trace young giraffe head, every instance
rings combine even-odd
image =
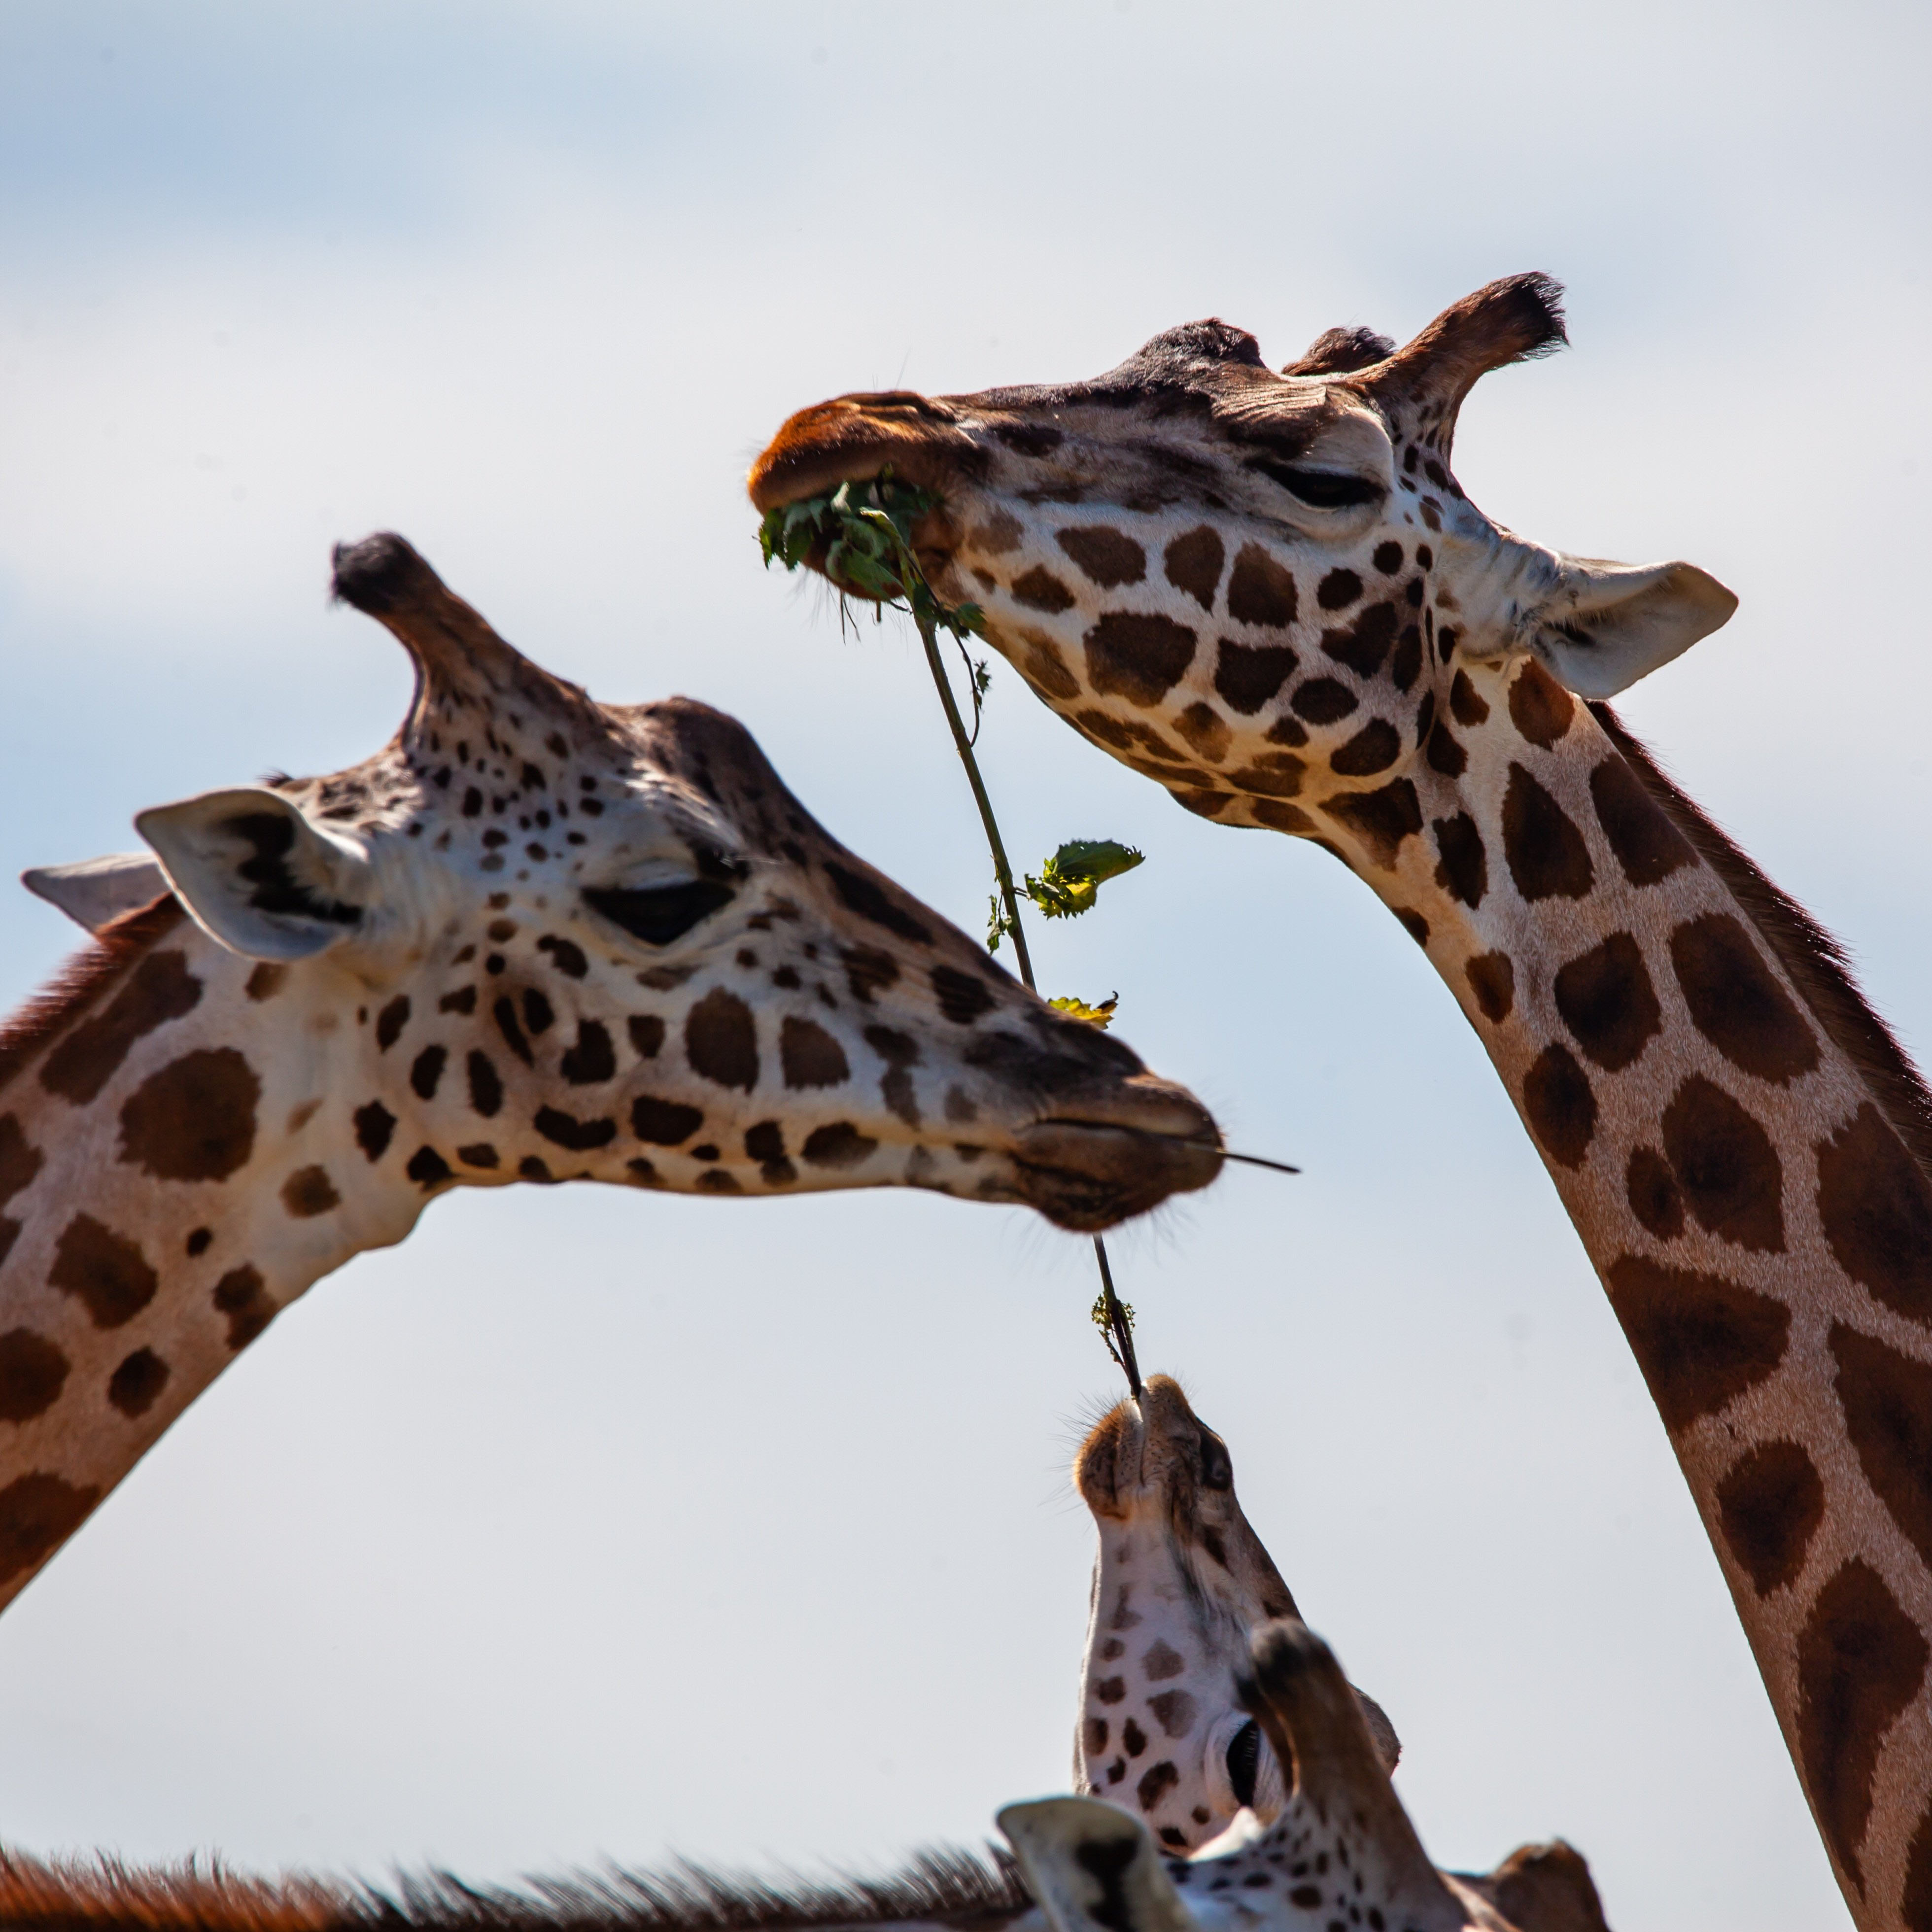
[[[903,392],[844,396],[791,417],[752,470],[750,490],[761,510],[891,470],[944,499],[917,532],[923,562],[943,595],[982,604],[989,640],[1074,727],[1206,817],[1342,842],[1384,858],[1419,823],[1407,771],[1420,758],[1453,764],[1459,749],[1446,725],[1478,704],[1466,668],[1532,655],[1573,691],[1603,698],[1676,655],[1729,617],[1736,600],[1706,574],[1684,563],[1633,567],[1570,557],[1513,536],[1470,503],[1448,467],[1459,406],[1483,372],[1550,349],[1564,338],[1557,286],[1533,274],[1495,283],[1447,311],[1402,351],[1365,331],[1332,331],[1279,374],[1264,364],[1254,337],[1215,320],[1170,329],[1114,370],[1090,381],[930,398]]]
[[[218,792],[141,814],[137,822],[165,866],[166,896],[112,922],[74,974],[0,1031],[0,1604],[19,1588],[220,1367],[310,1282],[364,1248],[403,1239],[429,1199],[458,1185],[590,1180],[730,1198],[893,1184],[1034,1207],[1063,1228],[1100,1228],[1210,1178],[1220,1164],[1214,1120],[1182,1088],[1154,1078],[1124,1043],[1046,1007],[956,929],[831,838],[790,796],[741,726],[688,700],[610,708],[540,670],[505,644],[398,537],[379,536],[337,555],[337,593],[388,625],[414,657],[418,688],[402,731],[373,760],[331,776]]]
[[[1280,1764],[1236,1693],[1253,1629],[1273,1618],[1298,1616],[1292,1594],[1238,1502],[1231,1458],[1223,1440],[1194,1414],[1178,1382],[1156,1375],[1138,1397],[1120,1402],[1093,1427],[1075,1460],[1074,1482],[1099,1531],[1074,1768],[1076,1790],[1106,1798],[1143,1818],[1163,1847],[1192,1852],[1224,1832],[1244,1806],[1266,1821],[1278,1814],[1284,1796]],[[1400,1754],[1394,1732],[1381,1708],[1364,1694],[1362,1707],[1388,1769]]]
[[[1295,1618],[1260,1625],[1240,1656],[1238,1697],[1266,1736],[1276,1761],[1290,1767],[1290,1790],[1271,1822],[1245,1816],[1236,1828],[1192,1857],[1162,1851],[1142,1819],[1088,1797],[1049,1799],[1007,1807],[998,1815],[1052,1932],[1604,1932],[1602,1910],[1584,1861],[1565,1844],[1523,1846],[1490,1874],[1466,1876],[1433,1868],[1391,1784],[1363,1706],[1328,1647]]]

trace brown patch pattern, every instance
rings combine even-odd
[[[58,1397],[71,1367],[64,1352],[48,1339],[28,1328],[18,1326],[0,1335],[0,1421],[20,1424],[45,1413]]]
[[[1581,1165],[1594,1133],[1598,1111],[1594,1094],[1586,1072],[1565,1047],[1554,1042],[1545,1048],[1528,1070],[1523,1084],[1524,1114],[1548,1157],[1560,1166],[1573,1169]]]
[[[1660,1009],[1640,950],[1631,934],[1618,932],[1558,970],[1552,988],[1558,1012],[1587,1058],[1607,1071],[1617,1071],[1633,1063],[1661,1028]]]
[[[159,1278],[138,1246],[83,1212],[75,1214],[61,1234],[48,1278],[50,1286],[80,1298],[96,1328],[106,1330],[124,1325],[154,1298]]]
[[[1832,1252],[1846,1273],[1898,1314],[1932,1328],[1932,1204],[1925,1178],[1875,1105],[1864,1103],[1844,1128],[1818,1147],[1817,1210]]]
[[[245,1165],[252,1154],[261,1084],[245,1058],[232,1047],[193,1051],[149,1076],[122,1108],[120,1156],[158,1178],[185,1181],[220,1180]]]
[[[1811,1070],[1819,1064],[1817,1040],[1796,1004],[1781,986],[1743,923],[1730,914],[1718,912],[1687,921],[1673,930],[1670,944],[1673,968],[1695,1025],[1733,1064],[1757,1077],[1779,1084]]]
[[[1189,669],[1196,652],[1197,632],[1159,614],[1114,611],[1102,616],[1083,638],[1089,686],[1100,696],[1119,695],[1143,710],[1158,705]]]
[[[140,1038],[192,1010],[201,999],[202,981],[188,971],[184,953],[172,950],[150,954],[140,959],[121,990],[102,1011],[84,1020],[54,1048],[42,1066],[39,1078],[43,1088],[79,1106],[92,1102]]]
[[[1784,1305],[1743,1286],[1710,1274],[1672,1268],[1628,1254],[1612,1262],[1606,1275],[1612,1305],[1667,1428],[1678,1434],[1705,1415],[1717,1414],[1738,1396],[1774,1373],[1784,1357],[1791,1322]]]
[[[1761,1598],[1793,1582],[1801,1573],[1811,1539],[1824,1515],[1823,1485],[1808,1453],[1796,1442],[1779,1440],[1759,1444],[1741,1459],[1718,1484],[1715,1498],[1725,1542]]]
[[[1832,1324],[1828,1342],[1837,1366],[1835,1383],[1849,1435],[1867,1480],[1898,1527],[1928,1566],[1932,1566],[1932,1365],[1912,1358],[1842,1322]]]
[[[1664,1147],[1690,1213],[1706,1231],[1744,1248],[1759,1252],[1782,1252],[1786,1244],[1781,1208],[1782,1166],[1766,1130],[1733,1096],[1702,1076],[1693,1074],[1682,1082],[1661,1118]]]
[[[1580,898],[1588,895],[1594,885],[1594,869],[1583,836],[1556,800],[1520,764],[1511,761],[1503,806],[1502,822],[1505,857],[1520,895],[1528,902],[1556,896]]]

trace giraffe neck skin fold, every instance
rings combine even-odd
[[[372,1162],[356,1150],[353,1107],[378,1087],[375,1011],[305,998],[328,966],[292,976],[227,952],[166,902],[137,918],[159,929],[101,1000],[0,1087],[0,1606],[8,1603],[198,1394],[297,1296],[358,1252],[402,1240],[428,1198],[396,1161]],[[280,1050],[260,1050],[272,1031]]]
[[[1420,941],[1488,1051],[1549,1170],[1636,1354],[1692,1490],[1840,1880],[1870,1902],[1925,1898],[1932,1868],[1932,1709],[1924,1695],[1932,1611],[1932,1470],[1922,1454],[1932,1394],[1932,1203],[1874,1082],[1826,1025],[1730,882],[1696,850],[1597,718],[1529,662],[1466,668],[1442,730],[1467,764],[1453,778],[1419,756],[1397,782],[1414,787],[1413,827],[1390,850],[1328,824],[1328,840]],[[1430,750],[1444,765],[1461,763],[1438,734]]]

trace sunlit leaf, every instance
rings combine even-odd
[[[1097,1004],[1089,1004],[1075,996],[1061,996],[1048,1000],[1048,1006],[1073,1018],[1106,1030],[1112,1023],[1118,1004],[1118,995],[1117,992]]]

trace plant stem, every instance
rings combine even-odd
[[[928,621],[917,621],[929,668],[985,828],[1023,983],[1035,993],[1038,991],[1022,925],[1010,868],[994,813],[938,647],[936,626]],[[1138,1400],[1142,1390],[1130,1319],[1115,1292],[1103,1238],[1096,1233],[1093,1242],[1101,1279],[1108,1348],[1126,1375],[1132,1396]]]

